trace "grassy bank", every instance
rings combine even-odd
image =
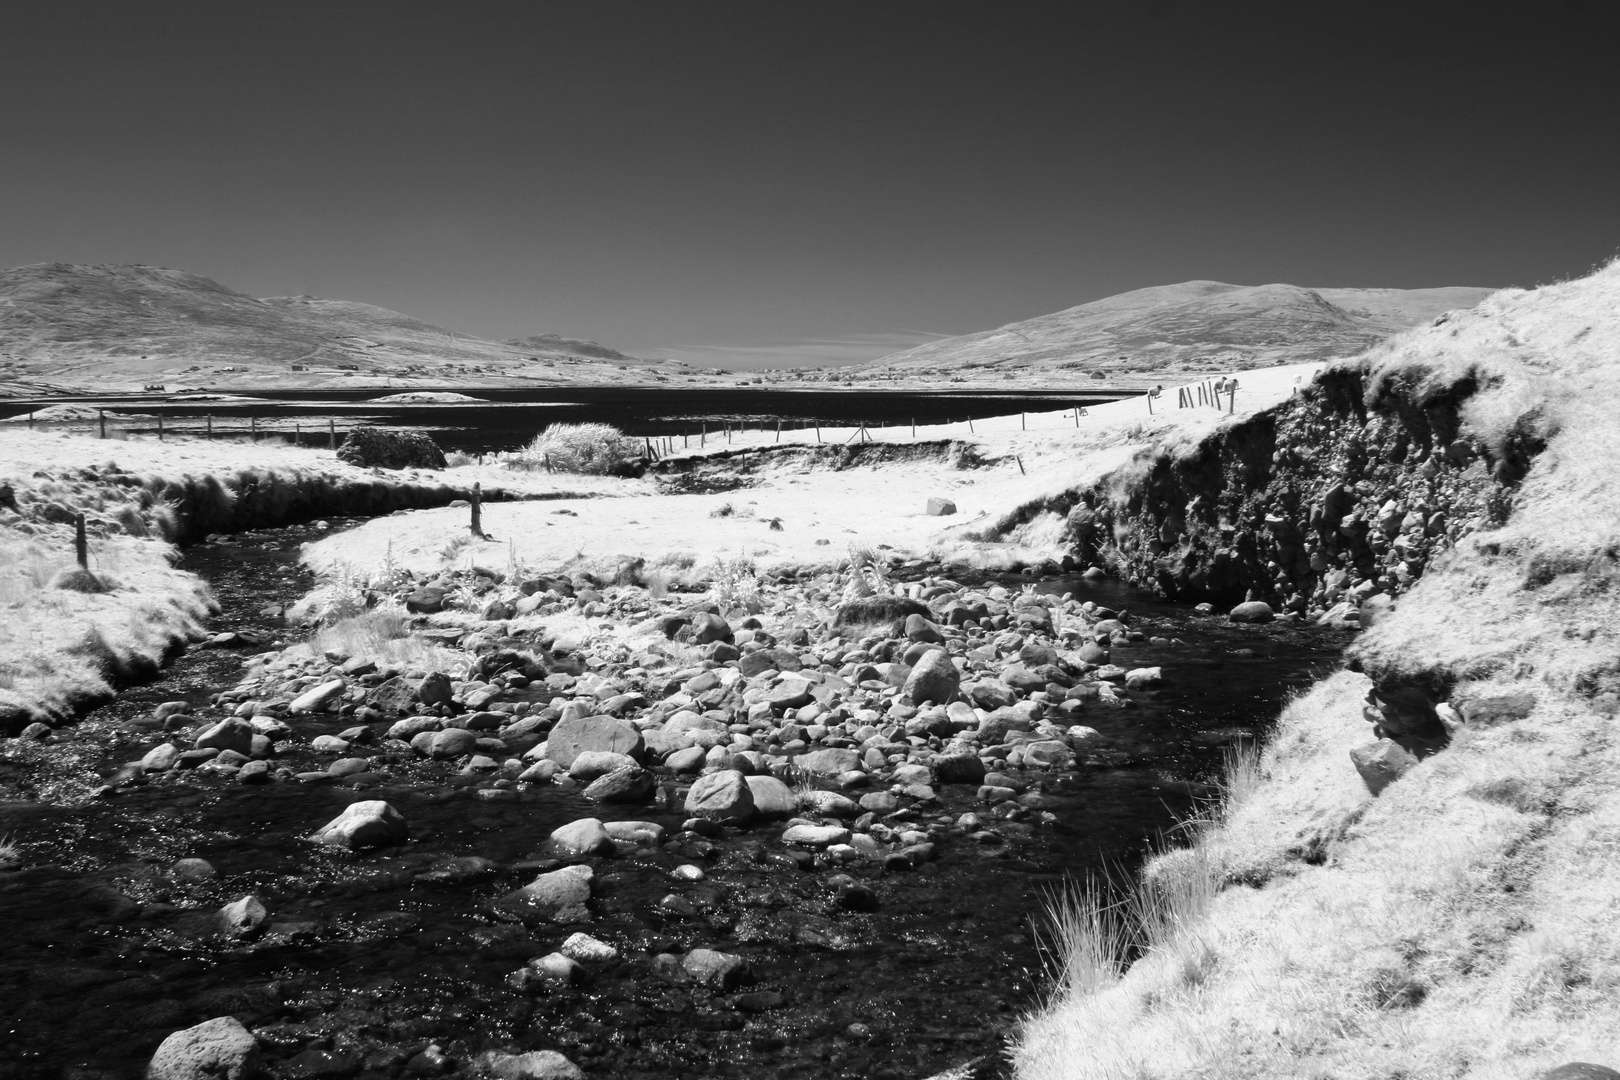
[[[370,515],[454,503],[480,481],[491,499],[567,494],[619,494],[642,489],[633,482],[600,477],[537,476],[475,466],[435,471],[382,472],[345,465],[329,452],[295,448],[275,440],[252,442],[97,438],[13,429],[0,432],[0,733],[15,732],[33,721],[56,725],[109,698],[116,688],[150,677],[169,656],[200,636],[214,602],[198,578],[173,568],[178,545],[211,533],[270,527],[322,517]],[[75,573],[74,519],[81,513],[86,518],[88,576]]]
[[[1146,868],[1143,891],[1188,878],[1209,885],[1205,909],[1173,939],[1147,943],[1142,959],[1067,990],[1026,1024],[1015,1056],[1020,1077],[1526,1077],[1568,1060],[1620,1062],[1620,751],[1613,725],[1620,680],[1620,476],[1613,409],[1620,383],[1620,264],[1575,282],[1498,294],[1475,309],[1393,340],[1354,364],[1366,411],[1457,401],[1455,439],[1422,447],[1369,444],[1369,452],[1421,464],[1460,439],[1477,448],[1500,492],[1497,510],[1431,553],[1426,570],[1357,642],[1351,671],[1326,680],[1286,710],[1260,764],[1261,781],[1188,851],[1173,852]],[[1374,738],[1362,710],[1369,689],[1386,707],[1374,715],[1387,734],[1425,716],[1447,722],[1450,741],[1372,797],[1348,755]]]

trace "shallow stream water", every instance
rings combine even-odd
[[[970,787],[941,787],[939,804],[916,820],[950,822],[973,812],[999,839],[946,835],[937,861],[907,872],[848,869],[870,903],[850,905],[850,885],[784,860],[775,829],[732,830],[712,842],[690,838],[626,857],[596,860],[596,909],[588,926],[536,927],[500,920],[490,902],[535,876],[551,829],[585,815],[658,821],[674,839],[685,815],[639,807],[614,810],[560,790],[531,791],[509,802],[482,802],[448,764],[438,773],[373,771],[365,787],[287,782],[255,787],[199,777],[87,798],[104,776],[160,740],[128,726],[162,700],[202,700],[240,678],[242,654],[193,649],[160,677],[58,734],[51,766],[16,749],[0,761],[0,833],[22,848],[21,867],[0,872],[0,1077],[139,1076],[157,1043],[175,1030],[228,1012],[260,1032],[274,1077],[447,1075],[429,1043],[464,1063],[484,1049],[559,1049],[594,1077],[919,1077],[1001,1048],[1004,1034],[1043,987],[1034,930],[1044,895],[1077,874],[1132,865],[1210,789],[1226,746],[1264,730],[1288,694],[1334,668],[1346,638],[1334,631],[1232,625],[1098,583],[1050,578],[1037,587],[1129,609],[1132,628],[1171,642],[1116,647],[1116,664],[1164,667],[1161,689],[1131,694],[1132,707],[1088,711],[1104,746],[1070,775],[1036,774],[1044,804],[1019,818],[998,819]],[[217,627],[283,633],[262,607],[294,598],[308,586],[295,555],[315,526],[240,537],[191,549],[184,565],[210,579],[224,607]],[[618,947],[623,958],[582,985],[525,996],[505,978],[580,928]],[[355,857],[301,839],[356,799],[386,798],[410,823],[410,845]],[[662,978],[651,958],[702,946],[745,955],[754,979],[731,994],[698,989]],[[242,945],[214,937],[212,912],[251,891],[270,909],[271,932]],[[217,876],[200,882],[176,881],[168,871],[176,859],[207,859]],[[670,875],[683,862],[704,867],[706,879],[693,884]],[[325,765],[297,747],[284,754],[299,769]],[[336,718],[299,731],[304,737],[349,725]],[[684,916],[660,904],[670,893],[686,898]]]

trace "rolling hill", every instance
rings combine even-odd
[[[1098,377],[1112,387],[1154,381],[1162,374],[1214,374],[1284,363],[1310,362],[1354,355],[1401,329],[1427,322],[1448,310],[1471,307],[1494,289],[1461,287],[1424,289],[1311,289],[1283,284],[1240,286],[1211,281],[1194,281],[1132,291],[987,331],[938,340],[849,369],[858,378],[981,383],[1014,379],[1055,385]]]
[[[680,372],[685,365],[634,359],[597,344],[549,335],[499,343],[451,331],[378,306],[309,296],[253,298],[195,274],[141,265],[108,266],[47,263],[0,271],[0,385],[25,392],[45,388],[94,391],[137,390],[148,384],[195,388],[260,389],[287,387],[570,384],[625,381],[658,382]]]

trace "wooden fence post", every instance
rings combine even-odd
[[[335,428],[335,418],[329,418],[329,449],[333,450],[337,450],[337,438]]]
[[[164,429],[163,418],[160,413],[157,417],[157,422],[158,426],[157,430],[159,441],[161,442],[165,441],[164,434]]]
[[[88,556],[85,517],[81,512],[75,516],[75,553],[78,564],[81,569],[88,570]]]
[[[779,418],[776,422],[776,426],[775,441],[779,444],[781,435],[781,421]]]
[[[481,486],[480,482],[475,481],[472,489],[470,502],[471,510],[471,516],[470,531],[473,536],[480,539],[486,539],[481,524]]]
[[[1022,412],[1020,413],[1021,420],[1021,430],[1027,431],[1027,414]]]
[[[1015,461],[1017,462],[1021,475],[1027,475],[1024,466],[1023,467],[1020,455],[1015,455]]]
[[[106,429],[105,410],[98,410],[100,431],[100,438],[106,439]]]

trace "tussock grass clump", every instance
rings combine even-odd
[[[722,611],[743,610],[755,615],[764,609],[763,595],[756,565],[750,557],[740,555],[730,559],[716,559],[712,575],[711,594]]]
[[[314,652],[368,657],[383,666],[458,674],[466,665],[461,654],[430,643],[410,633],[410,616],[397,605],[384,605],[352,615],[337,618],[321,626],[307,645]]]
[[[597,423],[557,423],[551,425],[507,461],[508,467],[533,471],[544,469],[566,472],[603,475],[616,472],[635,458],[640,447],[638,442],[625,436],[612,425]]]

